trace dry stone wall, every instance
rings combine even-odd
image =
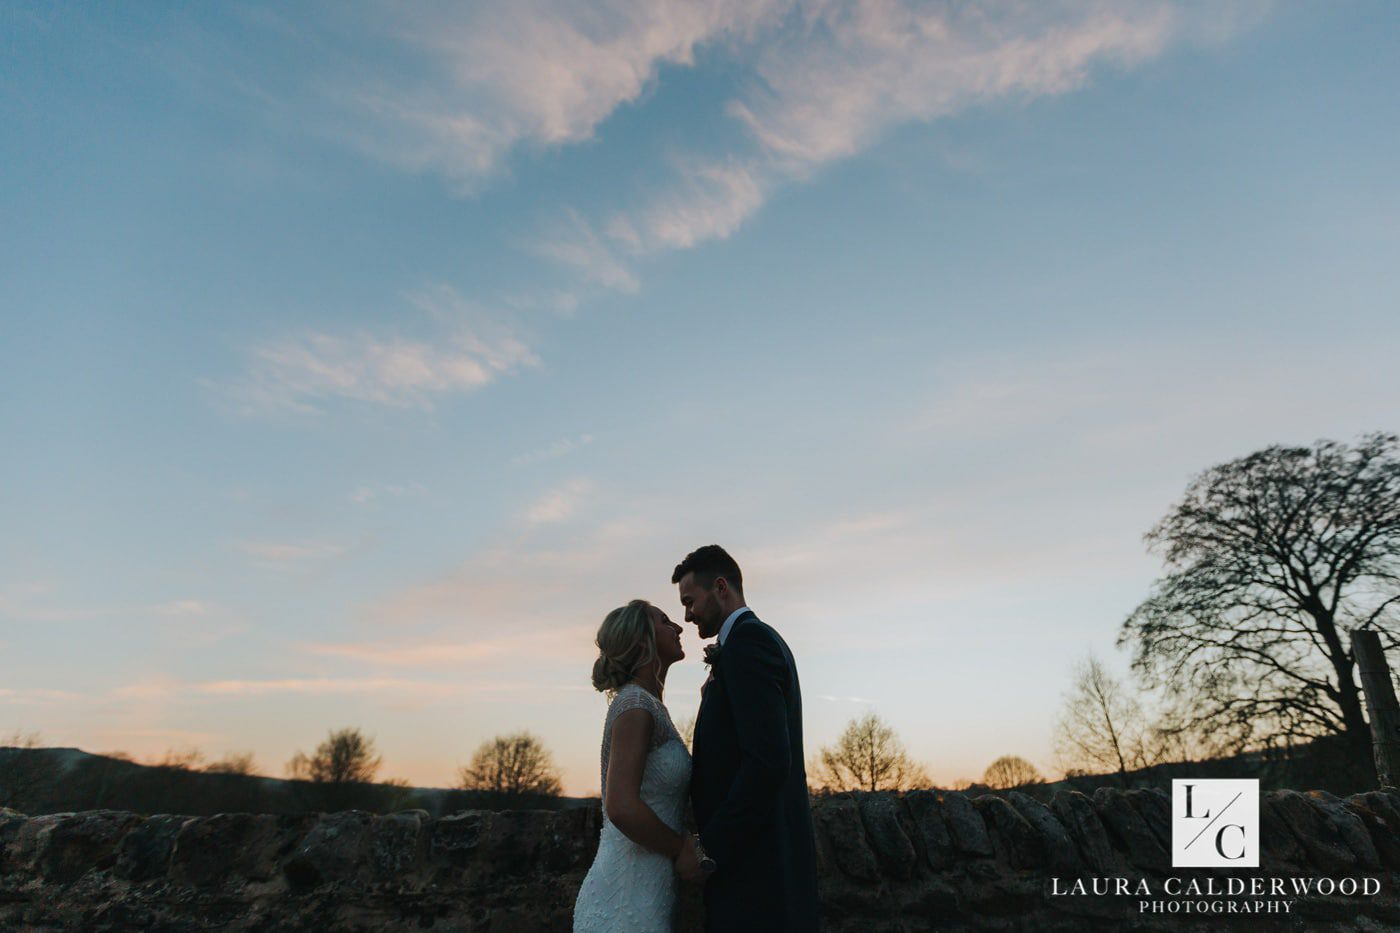
[[[1091,796],[1062,791],[1047,805],[1021,793],[975,797],[932,791],[831,796],[814,801],[824,926],[828,931],[999,930],[1011,931],[1289,929],[1350,931],[1400,929],[1400,793],[1388,789],[1341,799],[1323,793],[1273,792],[1261,797],[1261,867],[1256,870],[1171,869],[1169,799],[1160,791],[1102,789]],[[601,823],[597,807],[561,811],[465,812],[433,820],[420,810],[378,816],[356,811],[303,816],[231,814],[197,818],[104,811],[30,817],[0,809],[0,930],[416,930],[513,931],[568,930],[574,896],[596,848]],[[1280,897],[1191,895],[1184,884],[1225,892],[1252,877],[1307,883],[1313,893]],[[1144,899],[1170,904],[1290,902],[1272,912],[1206,913],[1142,909]],[[680,930],[699,930],[702,907],[695,890],[682,896]],[[1181,894],[1168,896],[1172,878]]]

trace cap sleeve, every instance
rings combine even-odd
[[[624,713],[634,709],[645,709],[655,721],[657,717],[656,700],[646,690],[635,684],[626,684],[618,692],[610,705],[608,712],[609,721]]]
[[[670,739],[679,735],[662,703],[645,689],[635,684],[627,684],[620,689],[609,706],[605,734],[605,745],[610,748],[612,726],[618,716],[631,710],[638,709],[645,710],[651,717],[653,721],[650,746],[656,749]]]

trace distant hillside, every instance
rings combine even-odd
[[[1374,773],[1348,763],[1345,746],[1336,739],[1320,739],[1288,747],[1254,750],[1227,757],[1180,762],[1169,762],[1129,772],[1124,776],[1114,773],[1075,774],[1061,780],[1017,788],[1048,801],[1058,789],[1070,789],[1089,793],[1100,787],[1119,788],[1168,788],[1173,778],[1252,778],[1260,780],[1262,790],[1303,789],[1320,789],[1342,796],[1374,789]],[[975,784],[965,790],[971,795],[992,791],[987,786]]]
[[[419,808],[436,817],[462,810],[565,809],[594,804],[597,799],[497,794],[382,784],[331,785],[259,776],[213,773],[172,766],[146,765],[71,748],[30,748],[0,747],[0,805],[32,815],[114,808],[144,814],[167,813],[206,815],[224,812],[291,814],[355,809],[378,813]],[[1263,789],[1323,789],[1342,796],[1370,789],[1374,778],[1349,768],[1335,742],[1321,740],[1284,749],[1253,751],[1226,758],[1164,764],[1127,774],[1127,787],[1167,788],[1174,777],[1259,778]],[[1125,782],[1116,774],[1086,774],[1018,789],[1047,801],[1059,788],[1090,792],[1099,787],[1121,788]],[[965,789],[970,796],[996,791],[980,784]]]
[[[465,809],[561,809],[589,805],[591,799],[483,793],[451,789],[407,787],[389,784],[325,784],[252,775],[213,773],[172,766],[150,765],[89,753],[77,748],[0,747],[0,805],[32,815],[100,809],[118,809],[147,814],[160,813],[207,815],[223,812],[247,812],[285,814],[353,809],[382,813],[421,808],[435,817]]]

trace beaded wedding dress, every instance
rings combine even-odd
[[[671,860],[630,840],[607,819],[605,807],[598,851],[576,899],[573,933],[668,933],[672,930],[677,881]],[[609,706],[605,722],[601,751],[602,787],[606,789],[612,727],[619,714],[634,709],[645,709],[653,718],[652,740],[640,787],[641,800],[670,828],[681,832],[691,772],[691,758],[663,703],[641,687],[630,683],[619,690]]]

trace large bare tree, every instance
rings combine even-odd
[[[562,788],[560,776],[551,755],[540,740],[527,731],[509,735],[497,736],[479,746],[470,763],[459,770],[459,787],[469,790],[516,794],[560,795]]]
[[[1351,445],[1322,440],[1309,447],[1274,446],[1209,469],[1192,481],[1183,499],[1145,537],[1151,548],[1164,556],[1167,572],[1123,625],[1118,642],[1134,647],[1134,667],[1149,686],[1166,689],[1177,729],[1228,738],[1234,747],[1243,748],[1282,738],[1290,741],[1332,736],[1343,738],[1357,764],[1369,768],[1367,727],[1355,675],[1349,633],[1359,629],[1377,629],[1387,647],[1395,647],[1400,597],[1400,438],[1376,432]]]
[[[822,748],[812,775],[818,785],[833,791],[858,790],[870,791],[899,790],[929,786],[931,782],[923,767],[909,757],[895,731],[873,712],[850,722],[834,745]]]

